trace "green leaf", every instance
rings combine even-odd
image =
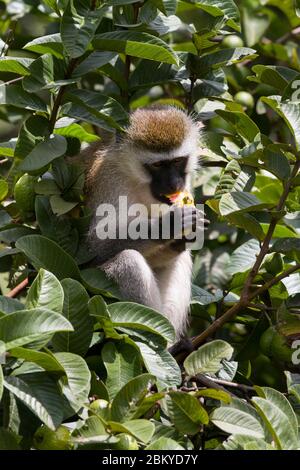
[[[250,240],[240,246],[234,251],[230,257],[227,267],[226,266],[226,271],[232,275],[238,273],[244,273],[246,270],[251,268],[254,264],[256,260],[257,255],[260,250],[260,246],[258,241],[254,239],[250,239]]]
[[[107,378],[105,382],[111,399],[113,399],[124,385],[136,376],[142,374],[141,359],[139,353],[131,346],[124,343],[116,344],[109,342],[103,346],[101,353],[102,359],[107,372]]]
[[[74,77],[79,77],[85,75],[89,72],[97,69],[109,63],[117,54],[116,52],[106,51],[94,51],[76,67],[72,75]]]
[[[186,371],[189,375],[194,376],[201,373],[215,373],[219,371],[221,367],[221,361],[224,359],[230,360],[232,356],[233,352],[233,348],[226,342],[222,340],[214,340],[209,343],[202,346],[196,351],[192,352],[184,361],[184,367]]]
[[[227,48],[203,55],[200,59],[198,63],[198,68],[203,71],[211,68],[216,69],[221,67],[228,66],[241,62],[247,59],[248,60],[252,59],[256,57],[255,50],[250,48],[242,47],[236,48]]]
[[[88,397],[90,388],[91,374],[84,359],[75,354],[67,352],[61,352],[53,354],[64,369],[66,375],[67,383],[63,376],[59,381],[64,395],[67,399],[70,405],[65,411],[65,415],[69,416],[73,416],[74,412],[76,413],[83,405],[88,403]]]
[[[175,334],[174,329],[167,319],[163,315],[148,307],[131,302],[118,302],[109,306],[109,310],[112,321],[115,327],[122,327],[140,329],[159,334],[169,342],[172,343],[175,339]]]
[[[289,418],[290,417],[285,414],[287,406],[285,402],[286,398],[282,395],[279,399],[279,392],[273,394],[271,402],[270,397],[266,398],[254,397],[252,400],[258,412],[264,421],[275,442],[278,449],[290,450],[293,449],[295,450],[299,448],[297,433],[291,425]]]
[[[55,372],[61,374],[65,373],[64,369],[54,356],[50,351],[46,352],[37,351],[21,347],[17,347],[10,350],[10,355],[14,357],[23,359],[29,362],[32,362],[38,365],[47,371],[51,372]]]
[[[22,310],[24,309],[24,305],[19,301],[17,299],[11,298],[4,296],[0,296],[0,311],[4,313],[12,313],[18,310]]]
[[[78,139],[82,142],[92,143],[93,142],[98,141],[101,139],[96,135],[88,132],[80,125],[76,123],[66,126],[60,126],[60,121],[62,121],[63,120],[59,120],[58,122],[57,120],[56,126],[53,133],[61,135],[65,137],[70,137]]]
[[[210,398],[212,399],[221,401],[227,404],[231,403],[231,395],[227,392],[222,390],[214,389],[208,389],[210,388],[203,390],[198,390],[195,395],[195,396],[199,397]]]
[[[112,128],[116,128],[120,130],[122,125],[127,122],[127,114],[120,104],[113,98],[101,94],[101,93],[88,90],[77,90],[73,90],[72,93],[66,94],[66,98],[71,102],[64,105],[64,114],[74,118],[89,122],[107,130],[111,131]]]
[[[238,111],[230,111],[217,109],[216,112],[219,115],[233,126],[239,134],[245,138],[248,142],[252,142],[259,133],[260,131],[258,127],[250,117],[246,114],[242,112]]]
[[[252,185],[255,180],[255,173],[253,169],[248,166],[243,166],[242,168],[236,160],[231,160],[226,166],[222,174],[215,191],[215,198],[218,199],[225,193],[234,192],[246,191],[250,189]]]
[[[264,102],[268,105],[282,117],[286,123],[289,128],[295,139],[296,144],[298,151],[300,148],[300,113],[299,104],[295,102],[290,101],[286,101],[280,102],[280,97],[276,96],[270,97],[263,97],[262,100]]]
[[[54,160],[59,157],[65,154],[67,148],[67,144],[66,140],[63,136],[57,135],[52,135],[47,139],[37,144],[21,163],[18,168],[25,172],[30,172],[41,169],[46,166]]]
[[[290,175],[290,166],[288,161],[286,157],[283,153],[273,151],[267,147],[263,154],[263,160],[265,164],[267,170],[274,174],[278,179],[282,180],[286,180]]]
[[[268,387],[263,387],[260,389],[264,394],[264,398],[278,407],[284,414],[288,418],[291,427],[296,435],[298,435],[298,424],[297,417],[290,403],[284,395],[275,389]]]
[[[51,54],[59,59],[63,59],[63,46],[60,34],[56,33],[52,34],[35,38],[35,39],[27,43],[23,48],[24,49],[41,54],[46,54],[50,53]]]
[[[229,25],[230,26],[236,29],[238,29],[239,16],[240,17],[238,8],[233,0],[202,0],[197,2],[197,6],[213,16],[224,16],[225,20],[227,20]]]
[[[267,65],[269,66],[259,64],[252,67],[252,71],[257,75],[254,77],[251,76],[247,79],[253,81],[260,83],[263,83],[273,87],[281,91],[287,86],[289,82],[293,80],[298,74],[298,72],[292,69],[286,67],[278,66],[273,66]]]
[[[155,427],[153,423],[148,420],[144,419],[135,419],[122,423],[117,423],[110,421],[107,423],[113,432],[120,432],[130,434],[135,438],[145,444],[150,441],[155,431]]]
[[[31,93],[35,93],[40,90],[53,88],[60,81],[64,81],[64,67],[63,63],[54,57],[50,54],[44,54],[33,62],[29,67],[30,75],[23,79],[23,88],[27,91]],[[70,82],[68,79],[68,83]]]
[[[177,56],[169,45],[160,39],[147,33],[127,31],[115,31],[96,35],[93,44],[95,48],[102,50],[114,51],[135,57],[173,64],[177,64],[178,60]]]
[[[70,332],[60,333],[55,334],[52,340],[53,347],[57,351],[63,351],[75,353],[83,356],[87,351],[91,342],[93,331],[93,321],[89,313],[88,305],[89,297],[85,289],[78,281],[71,279],[64,279],[61,284],[64,292],[63,313],[64,317],[72,324],[74,331]]]
[[[21,108],[29,110],[47,112],[47,107],[43,100],[36,95],[31,94],[27,92],[21,87],[17,85],[13,85],[5,86],[1,96],[1,104],[12,105]]]
[[[61,247],[51,240],[39,235],[31,235],[20,238],[15,245],[22,251],[23,251],[37,270],[43,268],[51,272],[60,280],[69,277],[76,279],[80,278],[79,270],[75,262]]]
[[[112,420],[116,421],[125,422],[131,418],[134,414],[138,406],[140,401],[144,398],[148,391],[150,386],[155,382],[155,377],[150,374],[142,374],[127,382],[116,395],[112,402],[111,413]]]
[[[0,201],[2,201],[7,196],[9,188],[8,185],[7,181],[4,181],[6,180],[0,178]]]
[[[202,424],[208,424],[209,418],[207,413],[195,396],[183,392],[175,391],[169,393],[165,400],[166,413],[170,418],[176,429],[178,429],[181,433],[186,434],[193,435],[200,431]]]
[[[179,443],[172,439],[167,437],[159,437],[161,438],[155,440],[149,445],[144,449],[147,450],[163,450],[161,451],[170,450],[186,450]]]
[[[28,292],[26,302],[26,307],[29,309],[33,309],[37,307],[46,308],[53,311],[58,313],[62,313],[63,304],[64,300],[64,293],[60,283],[56,277],[52,273],[45,270],[41,269],[38,274],[31,286]]]
[[[18,444],[18,439],[13,433],[8,430],[4,428],[0,428],[0,450],[20,450],[20,448]]]
[[[170,387],[175,387],[180,385],[181,381],[181,373],[180,368],[177,363],[173,356],[165,349],[163,349],[161,345],[155,346],[139,340],[135,339],[135,344],[139,349],[141,353],[145,366],[149,373],[153,374],[159,380],[163,387],[167,386]]]
[[[20,310],[0,318],[0,338],[6,345],[6,350],[19,346],[31,343],[33,341],[38,340],[60,331],[72,331],[72,325],[61,315],[44,308],[37,308],[30,310]]]
[[[94,10],[90,8],[90,2],[86,2],[82,0],[69,0],[68,4],[64,11],[61,24],[61,38],[68,55],[72,58],[77,58],[84,54],[98,27],[107,9],[106,5]]]
[[[5,381],[4,386],[32,411],[43,423],[51,429],[54,430],[61,424],[63,417],[62,408],[63,410],[63,403],[60,391],[56,383],[48,377],[47,373],[43,372],[38,372],[34,373],[29,373],[15,377],[10,376]]]
[[[159,10],[167,16],[174,15],[176,11],[177,4],[177,0],[153,0],[154,5],[156,5]],[[111,0],[113,1],[115,0]]]
[[[122,298],[118,287],[116,283],[115,283],[106,276],[105,272],[95,268],[88,268],[81,271],[81,277],[84,285],[88,290],[94,294],[100,294],[106,297],[115,298]]]
[[[23,76],[30,75],[29,67],[32,62],[33,62],[32,59],[25,58],[11,57],[0,57],[0,72],[8,72],[18,74]]]
[[[211,415],[211,421],[219,428],[228,433],[251,436],[257,438],[265,438],[265,433],[259,416],[252,407],[240,399],[234,398],[231,405],[216,408]]]
[[[0,401],[1,401],[3,393],[3,389],[4,379],[2,367],[1,362],[0,363]],[[0,355],[0,359],[3,353],[1,351]],[[1,449],[1,439],[0,441],[0,451]],[[1,437],[1,432],[0,435]]]
[[[219,207],[220,214],[224,216],[230,215],[234,213],[242,213],[246,212],[259,211],[263,209],[271,206],[271,203],[266,203],[261,201],[253,194],[246,192],[240,192],[236,191],[236,192],[227,193],[223,194],[220,200]]]

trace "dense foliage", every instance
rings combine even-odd
[[[300,2],[295,0],[194,0],[57,0],[1,0],[0,5],[0,242],[0,360],[0,449],[214,449],[299,449],[298,427],[300,411],[300,309],[300,100]],[[175,339],[172,327],[162,315],[143,306],[118,300],[118,289],[98,270],[88,267],[89,257],[83,240],[90,220],[83,196],[84,174],[71,158],[85,145],[100,139],[103,131],[124,132],[129,111],[154,102],[169,103],[186,109],[206,124],[199,144],[201,165],[195,180],[196,202],[205,202],[207,218],[211,221],[203,249],[194,253],[193,291],[190,331],[196,350],[187,356],[180,354],[175,360],[166,348]]]

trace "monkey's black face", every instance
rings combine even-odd
[[[170,200],[165,196],[184,190],[186,179],[186,170],[188,159],[188,157],[179,157],[171,160],[164,160],[156,162],[152,164],[146,164],[145,166],[147,170],[151,175],[152,178],[151,183],[151,191],[154,197],[160,201],[166,203],[171,204]]]

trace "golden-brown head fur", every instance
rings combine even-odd
[[[129,141],[138,146],[154,151],[160,152],[169,151],[180,146],[187,136],[191,125],[191,119],[182,111],[174,107],[163,106],[157,107],[142,108],[137,110],[131,115],[130,124],[127,131],[127,137]]]

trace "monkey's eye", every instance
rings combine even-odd
[[[172,160],[172,164],[173,164],[178,167],[182,166],[182,165],[186,164],[186,162],[187,158],[185,157],[178,157]]]
[[[156,168],[161,168],[163,166],[163,162],[159,161],[157,162],[156,162],[152,164],[151,163],[151,167]]]

